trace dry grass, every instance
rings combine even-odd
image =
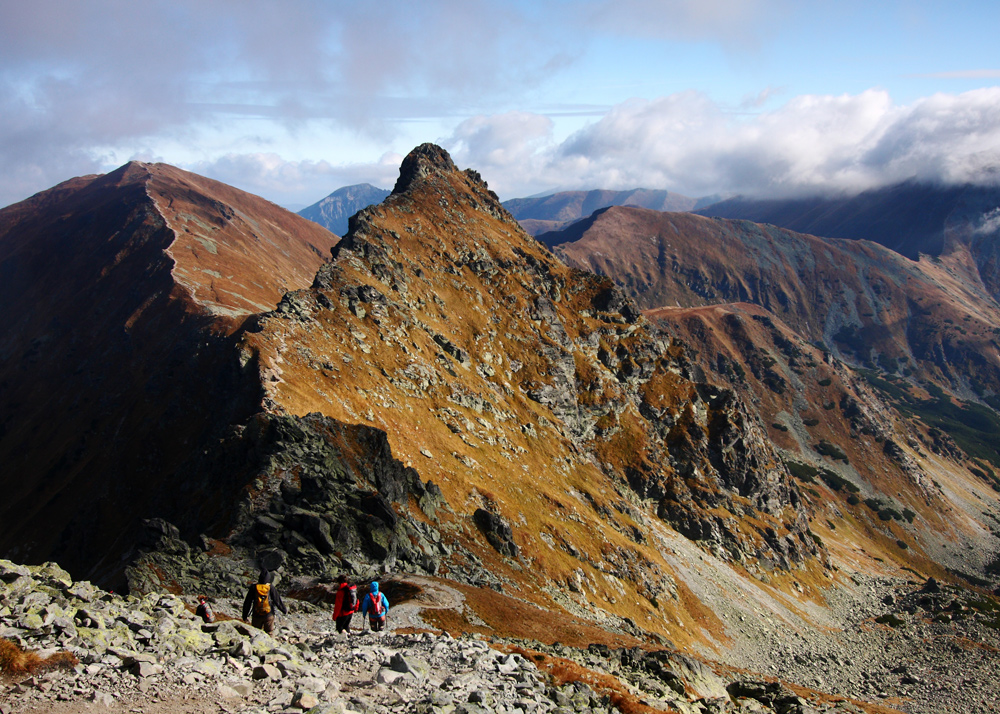
[[[25,651],[14,642],[6,639],[0,639],[0,673],[7,675],[14,675],[35,674],[45,671],[61,668],[69,669],[79,664],[79,660],[69,652],[59,652],[48,657],[44,658],[33,652]]]
[[[557,612],[547,612],[535,606],[491,590],[450,582],[449,586],[461,591],[465,598],[465,608],[461,611],[452,609],[423,611],[422,616],[429,624],[454,634],[463,633],[476,633],[500,637],[529,639],[548,644],[558,642],[575,647],[585,647],[594,642],[618,648],[644,646],[644,642],[629,636],[610,633],[581,619]],[[466,613],[468,609],[484,624],[475,624]]]

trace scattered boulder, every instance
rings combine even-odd
[[[518,547],[513,540],[513,531],[509,524],[498,514],[479,508],[474,512],[473,517],[476,524],[483,533],[491,545],[501,554],[513,558],[518,557],[519,551]]]

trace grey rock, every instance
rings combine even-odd
[[[138,661],[129,667],[129,671],[138,678],[144,678],[164,673],[164,669],[161,665],[145,661]]]
[[[253,680],[264,680],[277,681],[282,679],[282,673],[277,667],[271,664],[264,664],[254,667],[252,674]]]

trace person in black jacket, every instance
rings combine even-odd
[[[250,586],[243,605],[243,620],[247,622],[252,612],[252,619],[251,624],[269,634],[274,632],[274,613],[276,609],[287,615],[287,609],[273,583],[273,573],[262,567],[256,583]]]

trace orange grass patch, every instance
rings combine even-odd
[[[423,610],[422,616],[429,624],[452,633],[477,633],[499,637],[531,639],[548,644],[560,642],[569,646],[584,648],[594,642],[617,648],[643,647],[647,644],[631,636],[610,633],[575,617],[557,612],[544,611],[533,605],[484,588],[480,589],[458,583],[448,583],[466,596],[465,608],[469,610],[485,624],[474,624],[465,613],[457,610]]]
[[[27,652],[12,641],[5,639],[0,639],[0,672],[10,675],[35,674],[39,672],[60,668],[69,669],[79,664],[79,660],[69,652],[59,652],[46,658],[42,658],[34,652]]]

